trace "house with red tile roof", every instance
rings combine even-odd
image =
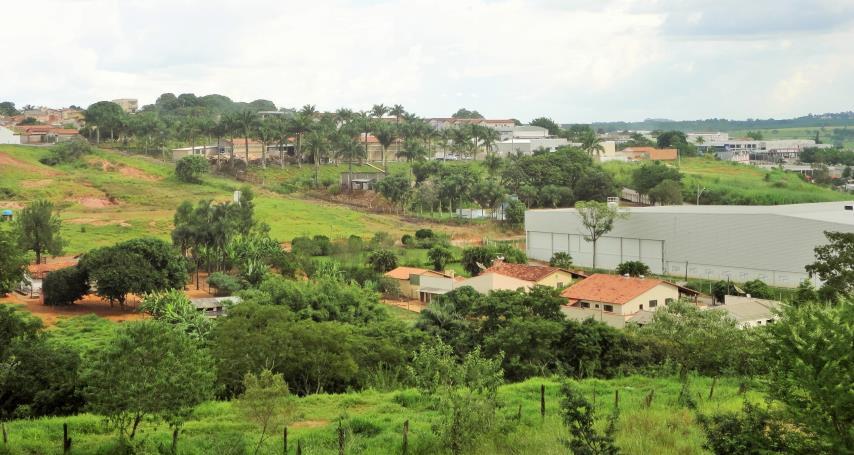
[[[500,260],[496,260],[493,265],[482,272],[482,274],[493,273],[529,282],[531,286],[536,285],[541,285],[556,288],[563,288],[577,279],[586,277],[584,273],[548,266],[510,263]]]
[[[568,318],[579,320],[591,318],[601,321],[618,328],[622,328],[629,322],[645,323],[649,320],[652,312],[683,297],[695,298],[700,293],[660,279],[601,274],[595,274],[565,289],[560,295],[568,300],[563,309]]]
[[[411,267],[401,266],[385,273],[384,276],[398,282],[401,292],[405,297],[414,299],[416,298],[424,302],[430,302],[435,296],[444,294],[453,290],[460,285],[462,279],[455,277],[453,271],[445,273],[435,271],[416,267]]]

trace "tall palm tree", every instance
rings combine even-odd
[[[318,114],[318,112],[315,105],[310,104],[306,104],[300,109],[299,113],[303,115],[308,117],[313,118]]]
[[[249,156],[248,141],[250,137],[254,135],[255,128],[256,130],[258,118],[255,112],[249,110],[245,110],[238,113],[234,119],[236,123],[237,129],[244,137],[245,155],[246,166],[249,167]]]
[[[372,129],[372,124],[371,120],[370,113],[366,111],[361,111],[357,114],[358,120],[358,126],[360,130],[360,133],[363,133],[364,141],[364,159],[367,160],[368,158],[368,136]]]
[[[304,135],[312,130],[314,123],[313,118],[302,111],[291,118],[289,132],[294,135],[296,139],[296,147],[295,151],[298,167],[301,167],[302,159],[302,140]]]
[[[481,135],[482,143],[486,151],[486,156],[489,157],[500,137],[499,132],[493,128],[489,127],[481,127]]]
[[[327,156],[328,152],[332,148],[335,131],[334,126],[325,121],[317,124],[308,132],[305,139],[307,148],[312,154],[315,170],[314,181],[317,188],[319,181],[319,172],[320,162],[323,157]]]
[[[371,116],[377,119],[381,119],[385,114],[389,112],[389,108],[383,104],[374,104],[370,112]]]
[[[382,147],[382,159],[384,171],[387,171],[387,162],[386,157],[388,148],[397,140],[398,135],[395,126],[380,122],[374,126],[374,135]]]
[[[601,152],[604,152],[604,148],[601,140],[598,136],[593,129],[586,129],[582,134],[580,138],[583,150],[592,156],[595,153],[598,157]]]
[[[256,137],[262,142],[262,168],[266,169],[267,157],[267,145],[274,140],[277,135],[278,123],[277,119],[268,117],[260,121],[255,131]]]
[[[336,155],[340,159],[348,161],[348,172],[352,182],[352,169],[354,161],[366,158],[366,152],[358,142],[357,140],[345,133],[339,133],[339,138]]]
[[[402,117],[407,114],[403,106],[399,104],[396,104],[389,109],[389,114],[395,117],[395,124],[397,128],[398,133],[402,135],[400,128],[400,122]],[[396,153],[400,153],[400,143],[398,142],[396,146]]]
[[[338,108],[335,113],[335,117],[339,125],[352,121],[355,115],[351,109],[347,108]]]

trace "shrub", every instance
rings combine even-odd
[[[48,274],[44,279],[42,287],[42,291],[44,295],[44,303],[47,305],[67,305],[84,296],[89,288],[88,281],[88,277],[85,271],[78,267],[74,266],[54,271]]]
[[[650,268],[644,263],[640,261],[627,261],[619,264],[616,269],[616,272],[621,275],[628,275],[634,277],[645,276],[650,274],[651,272]]]
[[[489,248],[481,246],[477,247],[471,247],[463,250],[463,255],[461,259],[462,264],[465,269],[470,275],[475,276],[481,272],[480,266],[487,267],[491,266],[496,257],[495,252]]]
[[[569,269],[572,265],[572,256],[565,252],[555,252],[549,262],[549,266],[558,268]]]
[[[727,413],[710,416],[699,415],[698,420],[708,439],[704,446],[716,454],[722,455],[752,453],[817,453],[815,446],[810,450],[806,450],[805,444],[807,440],[800,431],[793,430],[785,423],[774,418],[770,412],[745,400],[742,413]]]
[[[210,275],[207,280],[208,284],[217,290],[216,295],[221,296],[228,295],[232,295],[242,289],[242,285],[238,279],[222,272],[215,272]]]
[[[524,223],[524,219],[526,207],[525,204],[520,201],[514,199],[509,201],[505,210],[504,222],[513,227],[521,227]]]
[[[420,240],[435,237],[435,236],[434,232],[430,229],[422,228],[424,229],[418,229],[415,233],[415,237]]]
[[[382,276],[377,279],[377,291],[387,296],[392,297],[401,297],[402,295],[399,281],[392,278]]]
[[[436,246],[429,250],[427,255],[431,262],[435,271],[442,271],[448,262],[452,260],[453,256],[450,250],[442,246]]]
[[[85,155],[90,154],[92,149],[88,142],[81,140],[75,140],[57,144],[51,147],[51,155],[39,160],[42,163],[51,166],[59,164],[76,162]]]
[[[291,243],[291,249],[294,254],[309,256],[322,256],[322,247],[314,240],[308,237],[302,236],[293,239]]]
[[[495,255],[503,257],[505,262],[520,264],[524,264],[528,262],[526,254],[509,243],[499,243],[492,247]]]
[[[376,232],[372,238],[369,246],[373,249],[380,248],[389,248],[394,246],[394,241],[388,233],[384,232]]]
[[[368,255],[367,262],[376,272],[383,273],[391,270],[397,267],[398,263],[397,257],[391,250],[385,249],[379,249],[372,252]]]
[[[401,243],[406,246],[408,246],[414,242],[414,238],[409,234],[404,234],[401,238]]]
[[[723,302],[726,295],[738,295],[738,290],[734,284],[729,281],[725,281],[721,280],[713,283],[712,288],[712,293],[714,297],[717,302]]]
[[[772,297],[772,293],[771,288],[761,280],[757,279],[746,282],[743,286],[743,290],[747,293],[751,295],[751,297],[765,299]]]
[[[209,164],[206,158],[198,155],[191,155],[181,158],[176,164],[175,173],[179,180],[190,183],[199,183],[201,174],[209,172]]]
[[[331,254],[332,250],[332,244],[329,237],[321,235],[315,235],[312,239],[316,246],[319,252],[319,256],[327,256]]]

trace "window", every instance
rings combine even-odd
[[[774,322],[774,319],[770,319],[765,322],[769,324]]]
[[[583,308],[590,308],[590,304],[591,303],[582,301],[579,305]]]
[[[653,308],[657,307],[657,300],[650,300],[649,303],[649,308]]]
[[[673,303],[674,299],[670,298],[667,298],[665,301],[665,305],[671,305],[669,304]]]
[[[600,308],[600,305],[599,304],[595,304],[595,308]]]
[[[611,305],[604,305],[603,307],[604,311],[613,312],[613,306]]]
[[[562,282],[558,282],[556,286],[556,288],[562,288],[564,287],[564,283]]]
[[[643,304],[639,304],[639,310],[641,310],[642,312],[643,308]]]

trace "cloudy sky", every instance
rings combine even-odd
[[[0,70],[0,99],[25,104],[60,106],[124,97],[138,98],[142,104],[152,103],[161,92],[219,93],[241,101],[263,98],[288,107],[311,103],[326,111],[346,106],[362,110],[375,103],[399,103],[421,116],[446,116],[463,106],[493,117],[514,117],[525,121],[544,114],[564,123],[652,118],[777,118],[854,109],[854,0],[596,0],[229,0],[49,0],[3,4],[0,51],[6,63]]]

